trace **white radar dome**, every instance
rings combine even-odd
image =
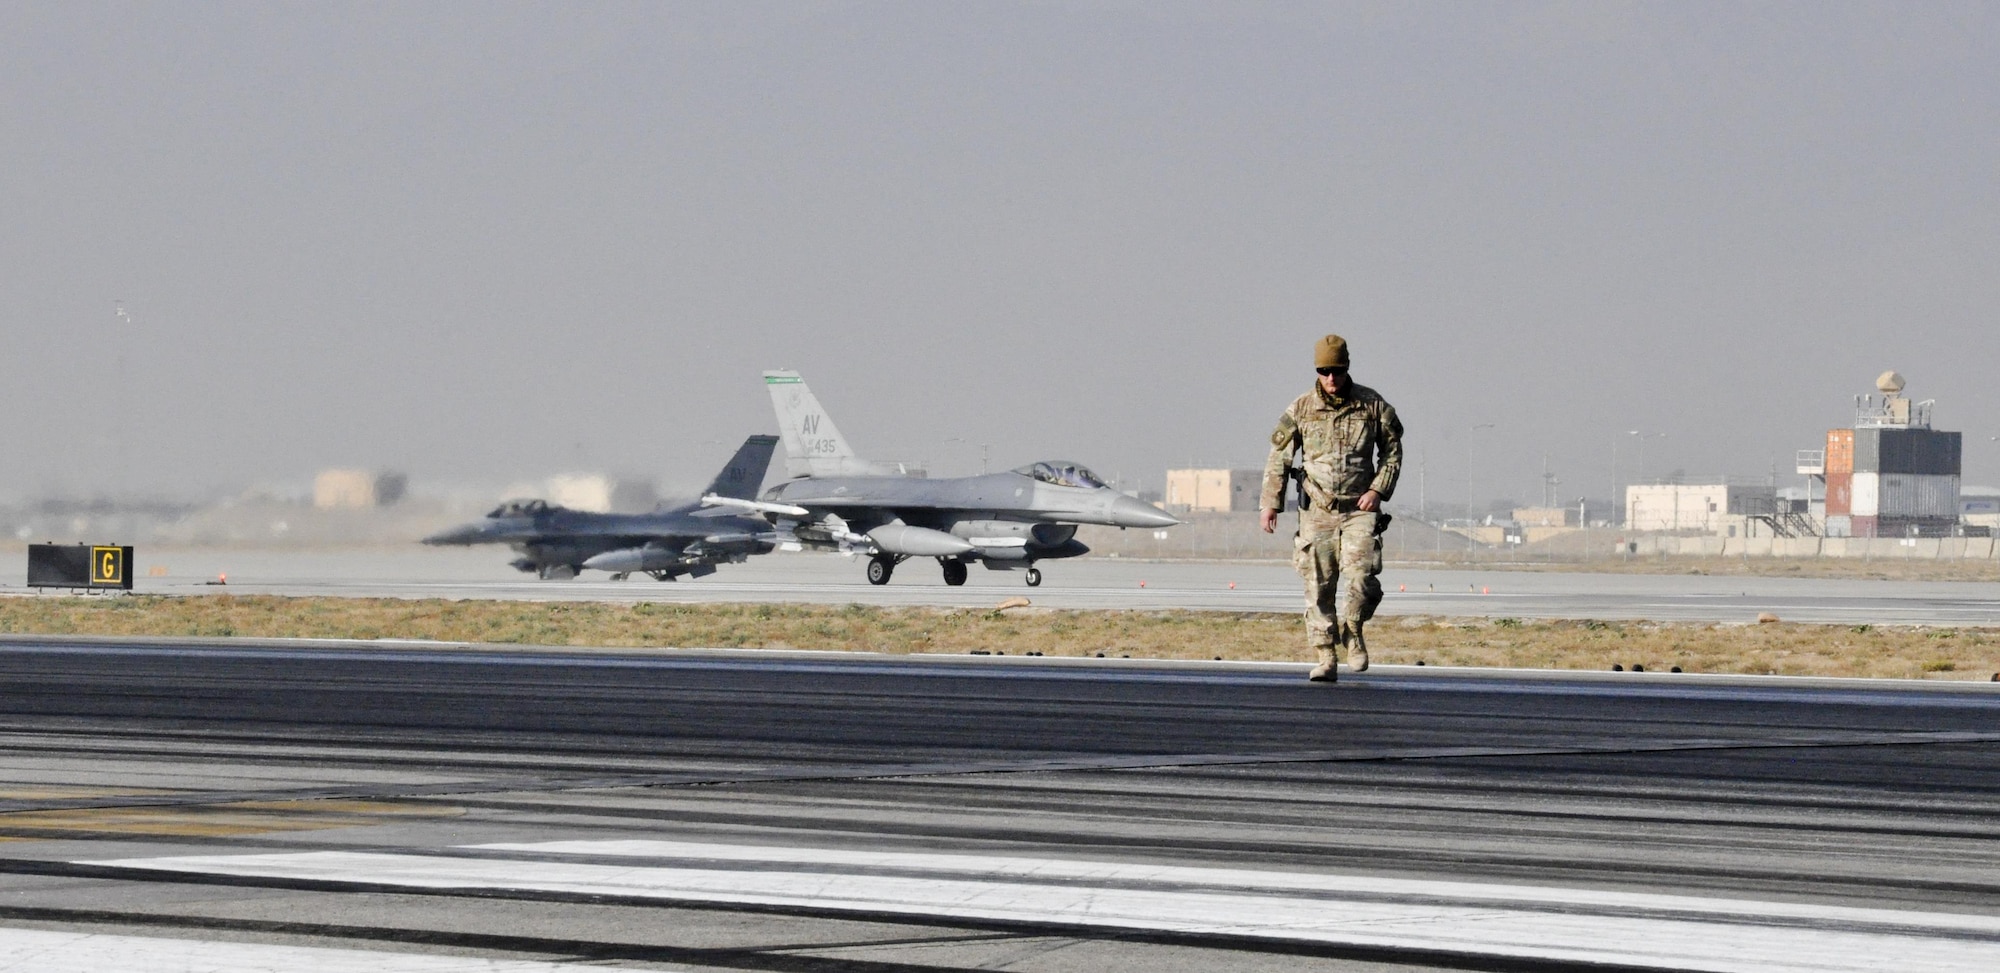
[[[1905,388],[1905,380],[1898,372],[1891,370],[1881,374],[1876,381],[1876,387],[1880,392],[1891,395],[1899,393]]]

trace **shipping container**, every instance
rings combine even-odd
[[[1852,471],[1858,472],[1939,475],[1957,475],[1960,471],[1962,434],[1921,428],[1862,428],[1853,431],[1852,450]]]
[[[1854,472],[1854,441],[1855,435],[1853,429],[1833,429],[1828,432],[1824,461],[1826,475],[1844,474]]]
[[[1959,476],[1856,472],[1851,475],[1852,487],[1845,510],[1840,511],[1854,516],[1955,519],[1959,516]],[[1829,495],[1831,499],[1833,478],[1829,477]]]
[[[1877,536],[1877,524],[1878,518],[1873,516],[1854,516],[1849,518],[1850,526],[1850,532],[1848,536],[1860,538],[1871,538]]]
[[[1874,472],[1856,472],[1851,475],[1852,487],[1848,512],[1855,517],[1872,517],[1878,516],[1882,474]]]
[[[1854,536],[1852,532],[1852,517],[1845,515],[1828,515],[1825,520],[1825,536],[1832,537],[1847,537]]]
[[[1959,476],[1962,472],[1963,433],[1954,431],[1948,432],[1930,431],[1926,447],[1914,454],[1913,472],[1918,474]]]
[[[1829,517],[1836,516],[1844,517],[1852,513],[1852,486],[1853,474],[1848,471],[1834,472],[1829,461],[1829,471],[1826,475],[1825,512]]]
[[[1959,478],[1955,476],[1886,474],[1880,474],[1880,492],[1878,496],[1877,513],[1883,517],[1955,520],[1959,514]]]

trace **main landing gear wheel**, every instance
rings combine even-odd
[[[871,558],[866,569],[866,578],[871,585],[886,585],[890,579],[896,562],[891,556],[878,554]]]
[[[1042,581],[1042,573],[1036,568],[1031,568],[1026,569],[1025,578],[1026,584],[1031,587],[1036,587],[1040,585]]]
[[[953,559],[940,559],[944,581],[949,586],[961,586],[967,581],[968,573],[968,568],[965,562]]]

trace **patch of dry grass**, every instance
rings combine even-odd
[[[1413,662],[1420,658],[1432,664],[1569,669],[1609,669],[1612,665],[1666,672],[1679,665],[1686,672],[1990,680],[2000,665],[2000,630],[1973,628],[1954,629],[1917,626],[1848,626],[1777,623],[1741,625],[1634,621],[1475,619],[1441,619],[1414,616],[1382,620],[1370,628],[1371,656],[1384,662]]]
[[[1296,614],[1257,613],[935,609],[813,605],[608,603],[253,597],[0,597],[0,633],[229,637],[387,638],[552,646],[797,648],[891,653],[987,651],[1015,655],[1304,661],[1303,624]],[[2000,630],[1913,627],[1564,621],[1407,616],[1378,618],[1368,629],[1372,658],[1383,663],[1602,670],[1617,666],[1696,672],[1987,680],[2000,666]]]
[[[1652,555],[1614,556],[1579,559],[1556,558],[1543,560],[1525,556],[1511,559],[1449,558],[1425,561],[1414,559],[1392,562],[1395,566],[1451,569],[1616,574],[1744,576],[1866,580],[2000,582],[2000,560],[1988,559],[1845,558],[1711,557]]]

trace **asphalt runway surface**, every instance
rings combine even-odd
[[[409,547],[349,551],[205,550],[137,552],[137,590],[149,593],[602,601],[860,603],[887,606],[983,607],[1021,595],[1046,608],[1297,612],[1304,603],[1299,581],[1288,565],[1275,562],[1167,562],[1104,558],[1044,563],[1045,584],[1029,589],[1019,573],[974,568],[965,587],[947,587],[930,560],[906,561],[886,586],[871,586],[862,579],[863,560],[828,554],[775,554],[724,567],[708,578],[662,583],[643,577],[614,582],[596,571],[571,581],[544,581],[513,571],[500,548],[442,549]],[[1789,622],[2000,627],[2000,583],[1886,581],[1474,570],[1433,570],[1390,565],[1382,576],[1389,593],[1381,613],[1393,616],[1571,618],[1748,623],[1767,611]],[[0,574],[0,590],[20,590],[21,576]],[[227,585],[207,584],[226,575]]]
[[[828,971],[1425,970],[1994,970],[2000,947],[2000,694],[1985,685],[1390,668],[1309,685],[1300,665],[683,651],[563,653],[313,643],[177,643],[6,636],[0,650],[0,953],[21,969],[512,971],[623,969]]]

